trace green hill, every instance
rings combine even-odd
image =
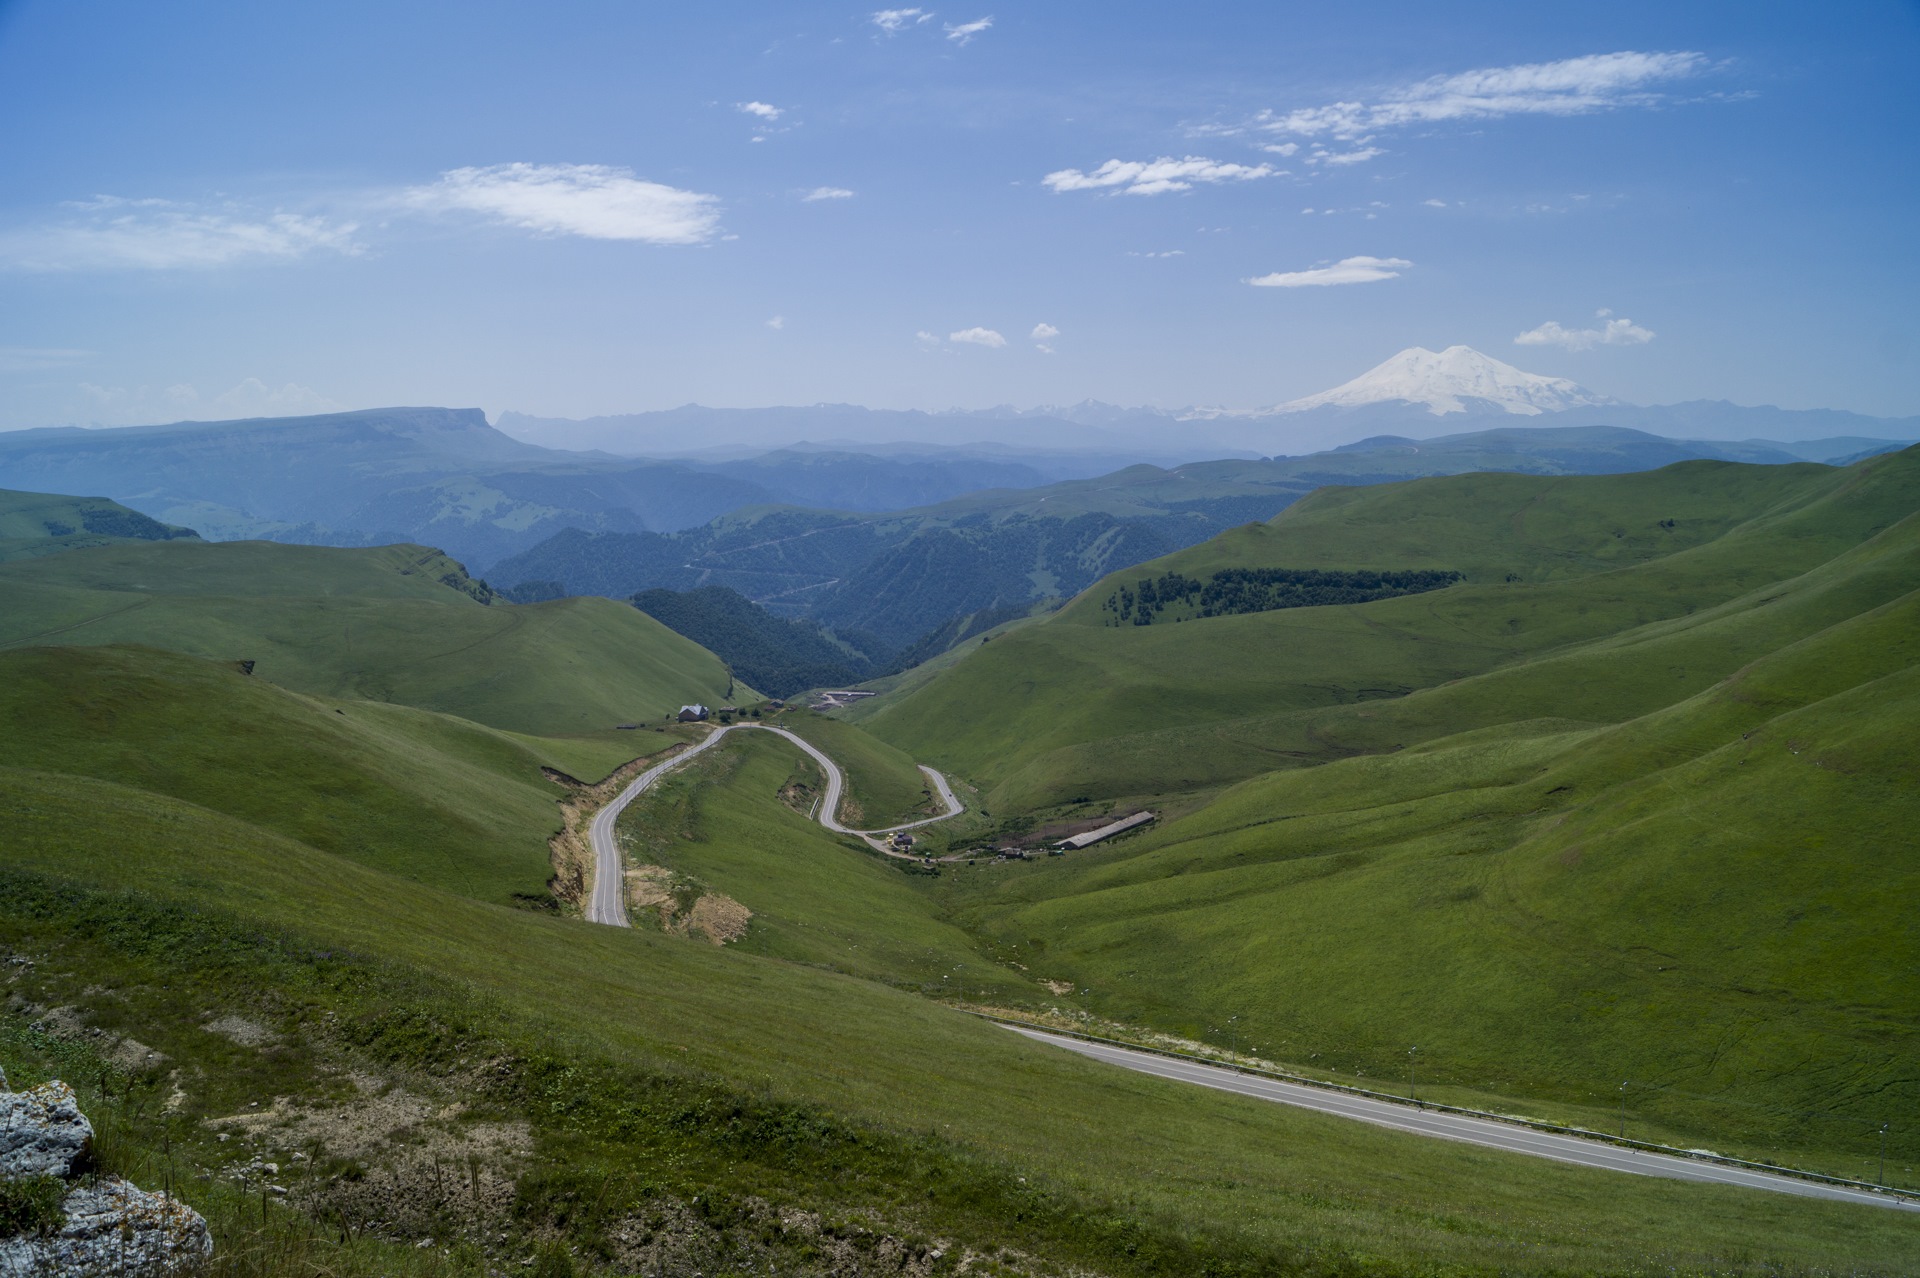
[[[304,696],[242,673],[235,665],[128,647],[36,647],[0,652],[0,722],[34,727],[0,738],[0,767],[98,779],[228,814],[276,835],[416,881],[489,901],[543,900],[551,872],[545,840],[561,828],[556,802],[564,793],[541,773],[543,766],[596,779],[633,757],[638,748],[662,748],[667,740],[650,733],[623,741],[548,742],[405,706]]]
[[[871,671],[867,657],[836,643],[814,625],[777,616],[725,586],[708,586],[682,592],[658,589],[636,593],[631,602],[639,610],[718,655],[740,679],[773,697],[786,697],[806,689],[855,682]]]
[[[645,929],[623,932],[488,903],[414,868],[422,827],[367,820],[327,851],[314,845],[356,796],[421,794],[421,785],[388,774],[425,745],[424,785],[532,786],[539,749],[412,712],[382,711],[367,729],[322,726],[335,708],[187,658],[115,649],[10,653],[11,672],[45,687],[9,711],[36,714],[48,747],[19,746],[0,767],[0,946],[31,961],[10,970],[10,992],[137,1039],[156,1055],[112,1067],[26,1010],[0,1014],[0,1059],[21,1084],[57,1070],[79,1083],[107,1168],[170,1184],[211,1216],[229,1265],[256,1254],[255,1272],[466,1274],[551,1248],[541,1266],[611,1268],[636,1237],[716,1237],[777,1269],[805,1268],[825,1245],[995,1257],[1014,1271],[1087,1270],[1121,1275],[1896,1270],[1911,1256],[1919,1223],[1893,1212],[1562,1167],[1128,1074],[1038,1046],[892,985],[925,986],[979,952],[888,868],[827,836],[778,800],[794,766],[777,741],[749,735],[706,762],[711,789],[659,796],[678,868],[738,892],[767,918],[762,933],[726,949]],[[114,727],[221,766],[220,734],[255,721],[276,743],[240,785],[130,759]],[[432,1193],[377,1195],[388,1154],[360,1133],[411,1105],[427,1107],[399,1136],[424,1161],[453,1141],[460,1161],[417,1164]],[[270,1156],[300,1190],[283,1201],[233,1182],[235,1172]],[[351,1109],[350,1156],[324,1126],[290,1134],[273,1124]],[[463,1214],[472,1201],[488,1203],[483,1252]],[[812,1211],[829,1232],[808,1236],[779,1223]],[[1004,967],[1000,989],[1034,978]]]
[[[1920,878],[1911,832],[1920,814],[1911,726],[1920,716],[1920,531],[1909,522],[1900,556],[1908,590],[1750,662],[1704,691],[1608,729],[1523,721],[1245,782],[1189,817],[1048,875],[1032,875],[966,904],[961,917],[1018,954],[1043,953],[1048,973],[1095,992],[1093,1010],[1199,1036],[1224,1025],[1278,1058],[1391,1081],[1415,1044],[1427,1083],[1500,1108],[1503,1096],[1602,1107],[1626,1079],[1634,1123],[1657,1122],[1689,1144],[1739,1142],[1756,1157],[1818,1148],[1833,1171],[1872,1175],[1878,1128],[1920,1105],[1908,1062],[1920,1046],[1919,943],[1905,919]],[[1905,1167],[1920,1150],[1913,1133],[1890,1137]],[[1825,583],[1830,595],[1866,589],[1858,579]]]
[[[657,719],[686,702],[724,702],[732,682],[719,659],[629,606],[605,599],[577,598],[532,605],[506,605],[443,553],[416,545],[353,550],[247,542],[171,542],[117,544],[0,564],[0,646],[137,643],[219,660],[254,660],[256,675],[297,691],[435,709],[512,731],[567,735],[612,729],[621,722]]]
[[[159,541],[198,538],[194,530],[165,524],[105,498],[86,498],[0,489],[0,562],[126,541]]]
[[[1691,462],[1642,475],[1558,478],[1481,474],[1362,489],[1323,490],[1272,520],[1102,580],[1048,621],[1012,632],[882,705],[863,707],[862,724],[909,753],[990,785],[990,806],[1034,807],[1083,795],[1142,796],[1206,788],[1274,770],[1401,746],[1489,723],[1544,716],[1615,723],[1703,689],[1760,653],[1748,628],[1733,623],[1733,641],[1692,644],[1677,663],[1621,659],[1602,641],[1653,637],[1649,628],[1716,608],[1768,609],[1772,589],[1867,541],[1920,507],[1920,452],[1910,450],[1844,468]],[[1444,589],[1352,606],[1312,607],[1149,625],[1113,626],[1109,598],[1173,571],[1195,579],[1233,568],[1461,571],[1465,579]],[[1499,672],[1497,682],[1448,686]]]
[[[1919,946],[1901,911],[1920,883],[1911,831],[1920,815],[1911,724],[1920,719],[1920,449],[1832,471],[1691,464],[1628,480],[1532,480],[1485,476],[1320,495],[1273,521],[1148,567],[1198,576],[1232,566],[1455,568],[1467,579],[1446,589],[1375,602],[1117,627],[1102,619],[1102,584],[1047,622],[1010,633],[928,679],[864,721],[911,753],[955,766],[997,784],[991,804],[1050,806],[1083,792],[1129,804],[1156,796],[1166,820],[1152,831],[1029,873],[943,888],[956,917],[1014,958],[1086,992],[1090,1011],[1225,1043],[1226,1029],[1282,1060],[1376,1080],[1403,1077],[1413,1046],[1429,1083],[1479,1105],[1607,1106],[1686,1143],[1736,1143],[1757,1158],[1813,1149],[1836,1172],[1870,1174],[1880,1126],[1920,1104],[1907,1062],[1920,1044]],[[1904,1167],[1920,1146],[1888,1132]]]

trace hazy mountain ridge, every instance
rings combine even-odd
[[[1200,542],[1230,527],[1267,520],[1317,487],[1367,485],[1482,470],[1549,475],[1610,474],[1652,470],[1689,459],[1794,465],[1804,453],[1851,452],[1859,439],[1788,446],[1672,440],[1621,427],[1505,427],[1423,440],[1383,435],[1308,457],[1203,462],[1166,469],[1140,464],[1109,475],[1022,490],[975,493],[922,509],[869,515],[788,509],[741,512],[704,527],[671,534],[569,531],[494,566],[492,577],[505,588],[528,582],[555,583],[559,591],[625,598],[641,590],[725,585],[782,616],[806,617],[846,634],[858,633],[862,648],[877,658],[915,644],[956,616],[1029,607],[1041,599],[1071,597],[1103,575]]]
[[[1438,351],[1409,347],[1357,377],[1330,389],[1267,407],[1129,407],[1088,399],[1075,404],[934,411],[870,409],[841,403],[737,410],[687,404],[674,409],[572,420],[502,412],[497,425],[519,439],[550,446],[598,449],[622,455],[693,455],[718,448],[779,448],[804,440],[835,441],[836,446],[921,448],[1053,450],[1165,465],[1202,455],[1290,455],[1335,447],[1376,432],[1428,435],[1440,424],[1454,431],[1480,424],[1509,423],[1517,416],[1549,420],[1555,425],[1610,425],[1685,438],[1810,440],[1826,434],[1911,442],[1920,438],[1920,417],[1878,418],[1842,410],[1797,410],[1705,400],[1653,406],[1631,405],[1568,380],[1532,374],[1464,345]],[[1167,456],[1169,438],[1180,439],[1182,457]]]
[[[986,487],[1008,488],[1043,483],[1047,476],[1019,462],[987,456],[913,458],[792,450],[720,464],[628,459],[539,448],[497,431],[478,409],[396,408],[319,416],[92,430],[62,428],[0,433],[0,486],[43,492],[98,492],[164,522],[191,526],[214,540],[259,539],[352,547],[416,541],[437,545],[479,569],[570,528],[633,533],[698,527],[734,509],[789,503],[863,509],[912,507]]]

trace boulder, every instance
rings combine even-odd
[[[56,1233],[0,1239],[0,1278],[44,1278],[112,1275],[116,1278],[160,1278],[192,1269],[204,1261],[214,1249],[210,1233],[200,1214],[166,1195],[146,1192],[119,1177],[106,1177],[69,1193],[61,1205],[66,1221]]]
[[[93,1128],[79,1109],[72,1087],[57,1080],[20,1092],[0,1092],[0,1180],[39,1176],[71,1177],[83,1168],[91,1147]]]

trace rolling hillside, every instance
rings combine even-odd
[[[1913,579],[1920,538],[1909,524],[1901,557],[1908,591],[1872,607],[1867,565],[1805,588],[1854,598],[1862,610],[1749,663],[1701,693],[1607,729],[1536,719],[1442,737],[1406,750],[1270,774],[1235,787],[1196,813],[1104,855],[984,896],[962,916],[1096,995],[1094,1010],[1199,1035],[1237,1016],[1237,1031],[1276,1057],[1391,1079],[1416,1043],[1429,1085],[1598,1106],[1626,1080],[1636,1121],[1655,1118],[1699,1141],[1740,1140],[1762,1157],[1809,1146],[1829,1150],[1834,1168],[1857,1175],[1880,1125],[1920,1103],[1908,1070],[1920,1018],[1910,979],[1920,954],[1903,914],[1920,882],[1910,831],[1920,814],[1909,725],[1920,712],[1920,599]],[[1909,1135],[1895,1140],[1907,1162],[1920,1148]]]
[[[155,1179],[177,1165],[223,1173],[173,1181],[236,1255],[270,1242],[281,1264],[319,1262],[303,1211],[339,1226],[319,1232],[330,1272],[461,1273],[418,1239],[444,1239],[474,1202],[493,1201],[509,1265],[558,1240],[564,1263],[631,1269],[634,1239],[663,1235],[801,1268],[818,1244],[776,1222],[817,1211],[854,1245],[968,1252],[1025,1273],[1068,1267],[1125,1275],[1418,1273],[1492,1266],[1508,1273],[1897,1266],[1911,1253],[1916,1222],[1897,1213],[1559,1167],[1122,1073],[1026,1042],[908,991],[981,956],[894,872],[830,838],[778,799],[795,766],[769,738],[709,762],[708,789],[664,794],[654,823],[680,870],[746,895],[768,920],[737,947],[593,926],[480,900],[432,872],[414,845],[461,794],[502,785],[501,810],[520,806],[540,749],[428,716],[387,711],[366,728],[323,728],[332,708],[203,662],[131,651],[37,651],[0,658],[44,687],[30,704],[51,744],[0,763],[0,812],[9,851],[0,871],[0,944],[31,960],[11,986],[104,1026],[166,1056],[158,1065],[112,1066],[6,1012],[0,1046],[15,1080],[67,1073],[109,1132],[107,1166]],[[411,1156],[369,1143],[332,1160],[282,1204],[228,1185],[249,1157],[291,1158],[271,1123],[235,1127],[232,1115],[284,1120],[353,1108],[362,1126],[429,1104],[404,1141],[467,1152],[435,1194],[365,1198]],[[278,740],[244,789],[127,757],[106,716],[217,765],[235,714]],[[370,820],[343,832],[329,828],[360,797],[381,805],[448,783],[461,787],[412,826]],[[390,745],[430,755],[411,778]],[[1010,995],[1031,976],[998,975]]]
[[[223,812],[273,834],[414,882],[497,903],[545,900],[551,867],[545,840],[560,828],[556,802],[565,793],[541,773],[543,766],[597,780],[644,748],[665,748],[667,738],[558,742],[516,735],[406,706],[306,696],[242,673],[237,667],[139,647],[26,647],[0,652],[0,722],[36,726],[0,740],[0,767],[94,779]]]
[[[683,592],[656,589],[640,592],[630,600],[637,609],[720,656],[736,676],[769,696],[785,698],[805,689],[856,682],[872,673],[872,665],[865,655],[834,642],[814,625],[774,615],[725,586],[706,586]]]
[[[1920,814],[1911,723],[1920,718],[1920,449],[1834,470],[1691,463],[1635,478],[1540,481],[1492,475],[1318,494],[1280,517],[1139,570],[1203,576],[1228,566],[1454,565],[1467,579],[1442,590],[1372,603],[1116,627],[1100,601],[1127,578],[1113,577],[1046,622],[1010,632],[887,703],[863,722],[910,752],[994,783],[990,807],[1052,809],[1086,794],[1126,808],[1150,800],[1169,818],[1149,832],[1023,875],[957,880],[941,889],[956,918],[997,942],[996,955],[1054,974],[1091,1013],[1225,1044],[1227,1029],[1265,1054],[1350,1079],[1405,1079],[1412,1047],[1426,1083],[1487,1107],[1620,1105],[1624,1120],[1765,1159],[1813,1149],[1840,1174],[1872,1174],[1881,1127],[1920,1104],[1907,1062],[1920,1044],[1916,941],[1902,913],[1920,884],[1911,831]],[[1920,1145],[1888,1131],[1903,1168]]]
[[[553,736],[610,730],[622,722],[657,719],[689,701],[723,702],[732,682],[719,659],[624,603],[580,597],[533,605],[508,605],[439,551],[413,545],[354,550],[258,543],[176,541],[108,545],[0,564],[0,646],[138,644],[224,661],[253,660],[256,676],[300,692],[414,706],[458,715],[499,728]]]
[[[1660,625],[1724,606],[1748,613],[1771,605],[1777,587],[1873,539],[1920,506],[1920,453],[1911,450],[1842,468],[1691,462],[1644,475],[1576,478],[1470,475],[1386,487],[1324,490],[1276,518],[1104,580],[1048,621],[1009,634],[909,692],[862,705],[859,721],[910,753],[990,784],[993,807],[1037,807],[1082,795],[1141,796],[1202,789],[1274,770],[1395,748],[1472,727],[1537,717],[1616,723],[1702,690],[1787,638],[1735,623],[1731,640],[1670,640],[1685,656],[1656,667],[1648,640]],[[1443,590],[1350,607],[1301,608],[1172,624],[1114,626],[1105,602],[1122,588],[1172,571],[1200,579],[1226,568],[1457,570],[1465,579]],[[1621,650],[1640,652],[1646,664],[1615,674]]]
[[[160,541],[198,538],[193,530],[161,523],[106,498],[86,498],[0,489],[0,562],[128,541]]]

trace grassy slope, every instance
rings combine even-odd
[[[0,722],[33,727],[0,737],[0,765],[115,781],[226,813],[321,850],[365,862],[404,878],[493,901],[543,894],[551,871],[544,841],[559,828],[559,788],[541,774],[544,765],[597,777],[665,739],[650,733],[610,743],[568,742],[561,749],[450,717],[401,706],[327,700],[291,692],[221,665],[156,651],[113,647],[24,649],[0,653]],[[110,844],[120,856],[138,851]]]
[[[1843,470],[1688,463],[1645,475],[1587,478],[1473,475],[1389,487],[1321,492],[1264,526],[1246,528],[1099,584],[1054,618],[976,651],[944,674],[866,714],[866,727],[912,754],[984,780],[998,806],[1044,805],[1075,794],[1144,795],[1191,789],[1470,727],[1441,714],[1419,722],[1411,692],[1526,663],[1718,606],[1813,568],[1912,512],[1920,486],[1920,454],[1908,452]],[[1445,591],[1351,607],[1302,609],[1150,627],[1102,628],[1098,604],[1120,580],[1170,569],[1202,574],[1234,563],[1304,567],[1460,567],[1469,580]],[[1730,653],[1705,651],[1680,682],[1611,686],[1580,704],[1578,717],[1614,722],[1705,686],[1737,665]],[[1570,705],[1559,704],[1504,716],[1576,716]]]
[[[0,489],[0,562],[122,542],[196,538],[190,529],[163,524],[106,498],[70,496]]]
[[[1801,576],[1729,605],[1390,703],[1385,738],[1445,721],[1470,729],[1411,749],[1272,774],[1241,784],[1195,815],[1057,872],[1014,879],[955,903],[973,926],[1044,957],[1055,973],[1097,991],[1100,1009],[1195,1033],[1239,1016],[1240,1031],[1278,1058],[1395,1076],[1416,1043],[1429,1069],[1475,1091],[1603,1105],[1626,1077],[1634,1108],[1697,1140],[1721,1132],[1760,1152],[1817,1147],[1858,1175],[1878,1125],[1920,1105],[1910,1070],[1920,1016],[1912,981],[1920,946],[1903,913],[1920,882],[1910,831],[1920,816],[1910,724],[1920,717],[1920,515]],[[1578,726],[1550,713],[1609,719],[1623,705],[1644,707],[1612,728]],[[1911,1132],[1895,1148],[1920,1154]]]
[[[1116,1204],[1092,1211],[1135,1222],[1096,1263],[1126,1269],[1121,1243],[1176,1232],[1277,1254],[1360,1255],[1392,1269],[1449,1266],[1543,1272],[1779,1262],[1792,1267],[1875,1266],[1892,1272],[1911,1256],[1919,1223],[1893,1213],[1587,1172],[1388,1132],[1130,1075],[1025,1044],[1001,1031],[868,981],[643,932],[617,932],[487,905],[319,851],[239,819],[124,784],[10,768],[0,772],[0,817],[8,829],[8,872],[36,872],[110,891],[130,887],[193,911],[212,903],[258,927],[289,929],[307,942],[406,965],[487,992],[486,1017],[588,1069],[598,1060],[675,1075],[697,1070],[755,1092],[798,1100],[1011,1162],[1050,1191]],[[799,1163],[782,1187],[788,1193],[848,1201],[834,1166]],[[726,1146],[726,1174],[749,1178],[765,1155],[750,1143]],[[163,1050],[194,1051],[193,1030],[141,1026]],[[1049,1243],[1010,1217],[992,1222],[1027,1247]],[[109,928],[90,933],[99,944],[139,948],[138,935]],[[921,1210],[946,1211],[958,1190],[939,1189]],[[141,855],[101,858],[103,837]],[[659,1167],[652,1174],[683,1178],[703,1169]],[[50,923],[26,922],[44,944]]]
[[[623,814],[619,828],[631,857],[673,869],[742,902],[755,916],[739,948],[934,993],[951,992],[962,975],[974,977],[973,996],[1019,997],[1032,987],[983,956],[974,940],[954,926],[900,868],[853,840],[834,836],[778,796],[795,779],[818,788],[817,768],[789,743],[763,733],[734,734],[725,745],[664,782]]]
[[[627,606],[602,599],[571,599],[527,606],[479,603],[459,566],[432,549],[400,546],[353,550],[257,543],[174,543],[117,545],[0,565],[0,646],[139,643],[217,659],[254,659],[258,676],[303,692],[419,706],[522,732],[564,736],[609,729],[619,721],[658,718],[686,701],[724,701],[729,677],[716,657]]]
[[[840,765],[847,778],[848,794],[843,798],[839,815],[845,825],[860,829],[874,829],[915,820],[938,811],[938,804],[928,790],[928,782],[911,756],[853,725],[811,712],[796,712],[781,716],[777,723],[818,747]]]

